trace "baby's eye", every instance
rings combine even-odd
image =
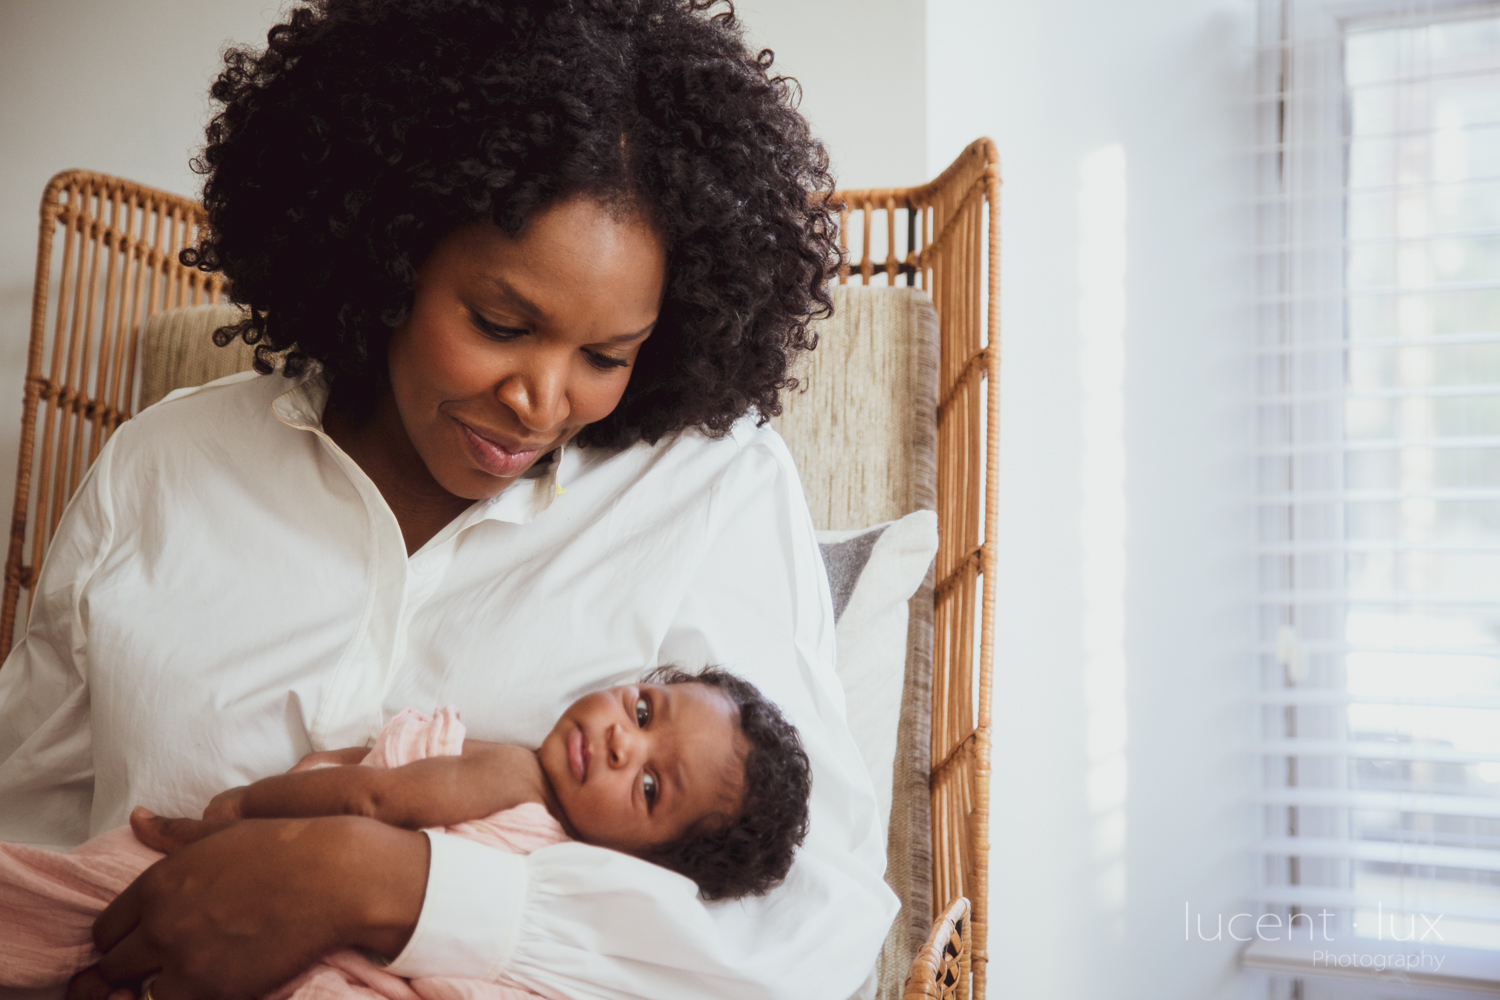
[[[642,784],[644,796],[648,805],[654,805],[657,795],[657,783],[655,777],[649,773],[643,774]]]
[[[644,697],[638,697],[635,706],[635,711],[638,724],[643,727],[647,725],[651,717],[651,709],[649,700]]]

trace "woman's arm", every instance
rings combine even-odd
[[[109,905],[94,926],[94,940],[103,954],[97,977],[79,978],[69,1000],[105,1000],[111,984],[128,986],[159,971],[151,991],[156,1000],[211,1000],[265,994],[290,980],[323,955],[343,947],[363,947],[387,956],[396,955],[410,938],[420,913],[428,867],[427,842],[425,836],[360,817],[242,821],[198,840],[151,867]],[[200,821],[157,820],[138,811],[130,820],[144,843],[167,848],[202,835],[208,828]]]
[[[249,818],[282,818],[339,816],[360,816],[412,830],[476,820],[530,801],[550,805],[554,802],[535,753],[517,746],[467,740],[461,756],[427,758],[389,769],[355,765],[326,767],[278,775],[223,792],[211,801],[202,818],[213,823]]]
[[[31,594],[23,635],[0,668],[0,840],[71,848],[87,839],[94,788],[94,766],[87,643],[81,621],[87,609],[84,595],[88,581],[112,549],[116,529],[109,487],[117,439],[130,432],[127,426],[106,445],[66,508]]]

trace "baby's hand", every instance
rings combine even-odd
[[[236,821],[243,818],[241,804],[249,786],[241,786],[223,791],[214,797],[204,811],[202,818],[205,822],[215,823]]]

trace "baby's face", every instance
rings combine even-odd
[[[641,684],[616,687],[584,696],[565,712],[539,749],[540,762],[570,823],[584,842],[636,854],[674,841],[707,818],[720,814],[726,822],[737,815],[743,798],[744,739],[737,727],[737,709],[729,698],[713,687],[696,682],[669,685]]]

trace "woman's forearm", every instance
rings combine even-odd
[[[429,859],[429,841],[423,834],[383,824],[355,820],[349,829],[330,832],[330,841],[344,841],[353,853],[344,855],[347,870],[342,877],[358,882],[356,887],[346,887],[346,944],[366,948],[393,960],[405,947],[416,925],[424,901]]]

